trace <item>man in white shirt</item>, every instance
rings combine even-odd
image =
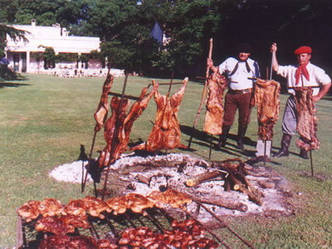
[[[244,150],[243,141],[250,119],[250,115],[251,109],[250,102],[252,95],[252,91],[254,78],[260,77],[260,75],[258,63],[250,58],[251,52],[250,44],[242,43],[237,47],[238,54],[237,58],[231,57],[228,58],[217,67],[213,66],[213,61],[210,59],[207,60],[207,64],[212,71],[215,72],[219,71],[220,74],[225,74],[228,80],[228,91],[225,97],[225,104],[222,133],[218,145],[219,148],[225,146],[229,131],[233,123],[236,111],[239,110],[238,129],[238,134],[237,147],[242,150]]]
[[[277,44],[273,43],[271,47],[272,59],[272,69],[277,72],[277,74],[287,79],[288,85],[288,92],[290,96],[287,101],[282,122],[282,129],[283,135],[281,143],[281,148],[278,152],[274,154],[274,157],[279,157],[288,156],[289,154],[288,148],[290,144],[292,136],[296,134],[297,118],[296,105],[294,95],[295,94],[294,87],[312,87],[313,91],[313,101],[316,102],[326,95],[330,88],[331,84],[331,80],[324,70],[310,62],[312,50],[310,46],[302,46],[296,49],[293,53],[297,56],[298,65],[279,66],[276,55],[277,49]],[[307,151],[301,149],[300,154],[301,158],[308,159]]]

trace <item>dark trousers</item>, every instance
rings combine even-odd
[[[239,118],[238,122],[239,126],[245,127],[249,124],[250,120],[250,115],[251,109],[250,104],[251,96],[251,92],[245,93],[232,93],[228,92],[225,97],[225,101],[224,118],[223,125],[226,126],[230,126],[233,124],[235,115],[238,108],[239,112]]]

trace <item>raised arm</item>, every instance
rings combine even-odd
[[[211,58],[207,58],[207,65],[210,69],[212,71],[215,73],[218,71],[218,67],[214,66],[213,61]]]
[[[272,68],[274,71],[278,71],[279,66],[276,55],[277,49],[277,45],[276,43],[272,43],[270,50],[272,54]]]

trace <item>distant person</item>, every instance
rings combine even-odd
[[[302,46],[296,49],[294,53],[296,56],[298,64],[297,65],[279,66],[276,55],[277,49],[277,44],[273,43],[271,46],[272,60],[272,68],[279,75],[287,79],[288,85],[288,92],[290,95],[287,101],[283,116],[282,127],[282,132],[283,134],[281,142],[281,149],[272,156],[277,157],[282,157],[290,155],[288,150],[292,136],[296,134],[297,120],[297,116],[296,105],[294,96],[295,92],[292,88],[298,86],[313,86],[313,101],[316,102],[326,95],[330,88],[331,84],[331,80],[324,70],[310,62],[312,52],[312,48],[308,46]],[[308,152],[301,148],[300,157],[308,160]]]
[[[220,148],[225,146],[229,131],[234,121],[234,118],[237,110],[239,110],[238,129],[237,148],[244,150],[244,141],[243,141],[250,119],[251,108],[250,103],[252,95],[252,91],[254,82],[254,78],[258,78],[260,75],[259,67],[258,63],[250,58],[251,52],[251,46],[246,43],[241,43],[237,48],[237,58],[233,57],[228,58],[217,67],[213,63],[212,59],[207,59],[207,66],[214,72],[219,71],[220,74],[225,74],[228,80],[228,91],[225,96],[224,115],[223,126],[218,145],[216,145]]]

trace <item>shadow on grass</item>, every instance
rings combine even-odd
[[[16,87],[27,86],[31,84],[20,83],[14,82],[16,83],[12,82],[0,82],[0,88],[9,87]]]

